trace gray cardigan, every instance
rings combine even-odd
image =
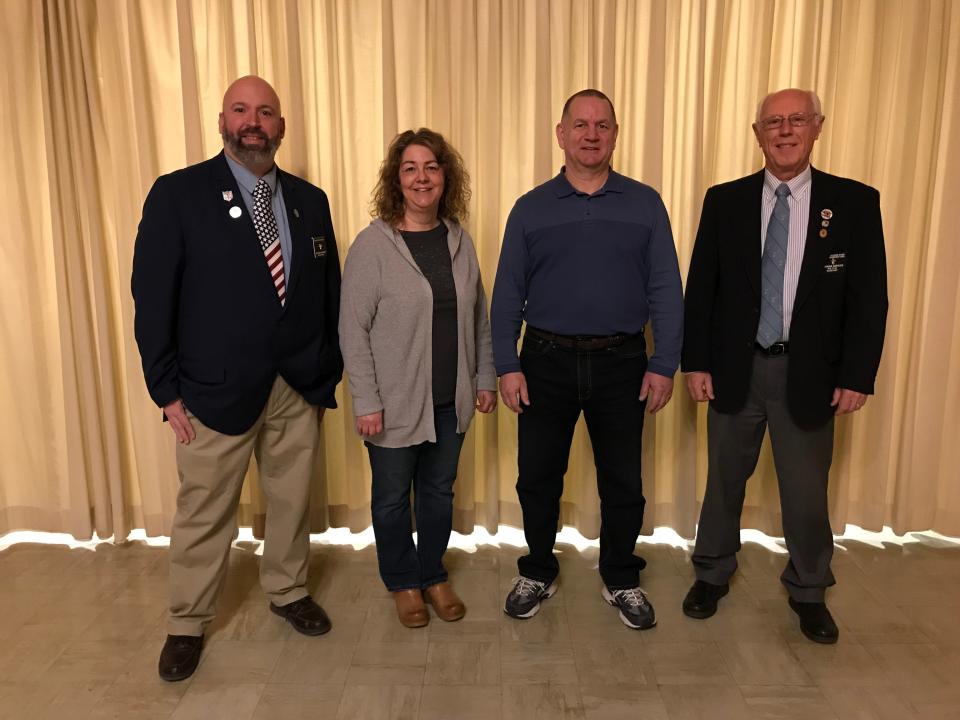
[[[431,288],[409,251],[400,233],[378,218],[359,234],[348,251],[343,273],[339,329],[341,348],[356,417],[383,411],[384,430],[367,441],[382,447],[403,447],[436,440],[432,396],[432,333],[433,297]],[[477,390],[497,390],[486,300],[473,240],[459,224],[445,220],[457,298],[458,359],[455,402],[458,432],[466,432],[474,413]]]

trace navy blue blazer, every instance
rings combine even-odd
[[[277,169],[292,240],[292,270],[287,284],[285,307],[280,304],[252,222],[235,179],[222,153],[214,158],[158,178],[146,198],[136,240],[131,284],[135,303],[135,331],[148,391],[160,408],[179,398],[204,425],[224,434],[241,434],[250,428],[261,413],[278,374],[311,404],[335,408],[334,390],[342,375],[343,364],[337,335],[340,287],[340,265],[327,197],[323,191],[304,180]]]
[[[884,243],[878,191],[858,182],[812,169],[810,212],[807,236],[790,327],[787,397],[789,412],[798,425],[807,429],[821,426],[834,414],[830,403],[835,386],[872,395],[883,344],[888,305]],[[761,205],[764,173],[760,172],[707,190],[687,279],[682,370],[711,372],[715,398],[710,405],[720,413],[735,413],[742,409],[748,393],[760,314],[761,270]],[[822,218],[828,217],[828,228],[822,228]]]

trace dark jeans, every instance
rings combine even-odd
[[[518,454],[519,474],[517,485],[529,553],[518,560],[520,575],[551,583],[559,573],[559,565],[552,552],[558,526],[564,475],[567,469],[570,446],[579,414],[583,411],[594,452],[601,509],[599,572],[609,589],[633,588],[639,584],[639,572],[647,563],[633,553],[642,524],[645,501],[642,492],[641,467],[641,440],[645,403],[639,400],[640,387],[647,365],[643,335],[639,335],[614,348],[586,351],[564,348],[527,330],[520,358],[531,402],[519,416]]]
[[[380,574],[388,590],[421,589],[446,580],[447,574],[442,562],[452,528],[453,486],[464,435],[457,433],[457,420],[454,405],[450,404],[434,407],[436,443],[425,442],[419,445],[399,448],[385,448],[366,443],[372,470],[372,518],[376,541]],[[410,500],[411,484],[414,492],[414,511],[418,536],[417,546],[413,543]]]

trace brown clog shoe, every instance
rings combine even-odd
[[[465,606],[453,589],[449,582],[444,581],[430,586],[424,591],[426,598],[433,606],[438,616],[443,620],[449,622],[456,621],[464,617],[466,610]]]
[[[429,614],[425,606],[421,592],[415,588],[393,592],[398,618],[403,625],[409,628],[417,628],[426,626],[429,621]]]

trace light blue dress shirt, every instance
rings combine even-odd
[[[284,282],[289,286],[292,258],[292,245],[288,219],[283,198],[282,189],[278,182],[277,169],[275,164],[268,173],[263,176],[271,189],[271,207],[274,214],[279,232],[284,268]],[[252,220],[254,203],[252,194],[259,179],[254,173],[225,154],[223,154],[239,186],[242,197],[248,212]]]

